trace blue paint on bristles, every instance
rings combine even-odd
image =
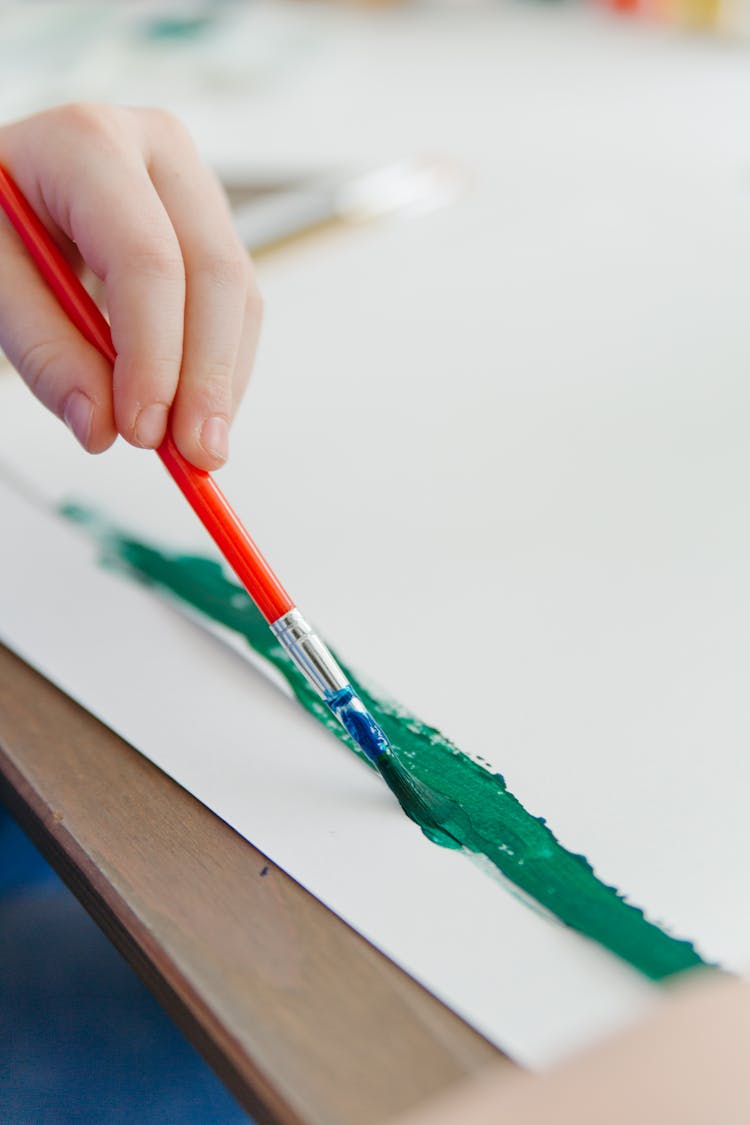
[[[389,752],[390,748],[387,737],[351,686],[346,687],[326,696],[326,702],[333,713],[371,762],[376,765],[383,755]]]
[[[338,691],[327,694],[325,700],[332,712],[345,728],[352,739],[378,771],[399,802],[405,813],[433,840],[455,846],[441,825],[445,803],[444,799],[410,774],[397,757],[386,735],[352,687],[348,685]]]

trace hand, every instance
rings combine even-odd
[[[556,1068],[537,1075],[511,1072],[507,1064],[499,1065],[434,1102],[391,1123],[397,1125],[595,1125],[745,1125],[750,1119],[750,1085],[747,1074],[747,1044],[750,1033],[750,986],[726,975],[693,970],[682,984],[665,989],[650,1016],[637,1025]]]
[[[223,190],[200,158],[185,128],[166,111],[82,104],[57,108],[0,128],[0,158],[66,256],[80,270],[87,267],[101,280],[118,358],[113,370],[68,322],[4,215],[0,211],[0,344],[36,396],[71,429],[83,447],[94,454],[109,448],[119,432],[130,444],[151,449],[160,445],[168,425],[183,456],[202,469],[216,469],[227,459],[229,426],[247,385],[260,330],[261,304],[250,259],[236,236]]]

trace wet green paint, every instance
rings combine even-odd
[[[585,857],[565,850],[543,819],[530,814],[509,790],[503,777],[465,755],[442,734],[398,705],[369,690],[341,661],[359,695],[388,735],[400,761],[419,785],[420,796],[428,789],[431,817],[421,816],[419,807],[408,807],[408,793],[401,804],[434,842],[485,857],[505,878],[566,925],[594,940],[655,981],[704,963],[691,942],[677,939],[646,919],[641,910],[625,901],[619,891],[601,881]],[[102,562],[126,571],[176,597],[200,613],[244,638],[253,650],[281,673],[300,704],[354,753],[371,765],[287,657],[245,591],[228,578],[218,563],[208,558],[167,553],[120,533],[93,519],[89,513],[72,505],[65,508],[65,515],[89,526],[103,548]]]

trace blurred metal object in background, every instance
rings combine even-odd
[[[430,211],[452,202],[466,187],[469,178],[456,163],[447,159],[415,157],[405,159],[360,173],[329,174],[286,185],[258,191],[250,185],[226,184],[237,229],[246,247],[254,253],[268,250],[302,236],[337,224],[358,224],[397,215],[401,217]]]

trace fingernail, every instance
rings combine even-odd
[[[63,420],[79,442],[84,448],[88,448],[93,419],[93,403],[86,394],[78,390],[74,390],[66,398],[63,413]]]
[[[154,448],[160,444],[164,436],[167,422],[168,409],[164,404],[154,403],[142,408],[137,415],[135,425],[135,440],[142,448]]]
[[[204,450],[211,456],[222,461],[226,461],[228,454],[229,428],[227,421],[219,416],[212,416],[205,420],[201,429],[200,442]]]

